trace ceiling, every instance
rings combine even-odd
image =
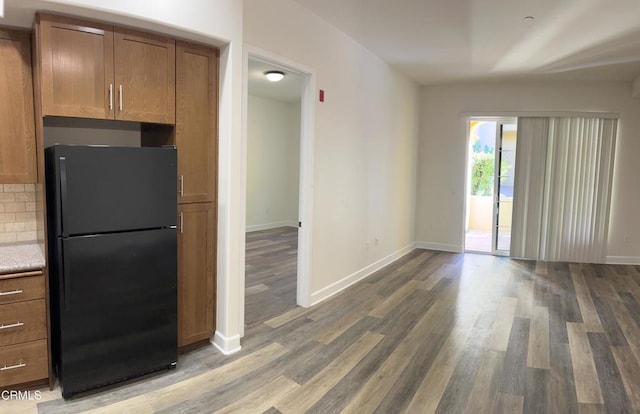
[[[431,84],[465,80],[494,78],[571,79],[634,80],[640,73],[640,1],[636,0],[295,0],[349,35],[387,62],[421,84]],[[525,16],[534,16],[534,21],[525,21]]]
[[[251,95],[292,103],[300,101],[302,94],[304,82],[304,77],[300,75],[278,66],[258,60],[250,58],[248,62],[248,94]],[[285,78],[278,82],[270,82],[264,77],[264,71],[276,70],[285,73]]]

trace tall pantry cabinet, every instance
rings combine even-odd
[[[178,289],[178,340],[181,348],[210,338],[214,334],[215,320],[215,267],[217,208],[217,137],[218,55],[216,50],[205,47],[178,41],[176,45],[176,113],[175,142],[178,149],[179,216]]]

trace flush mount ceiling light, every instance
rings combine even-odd
[[[268,71],[264,72],[264,74],[267,79],[272,82],[276,82],[280,81],[284,78],[285,74],[281,71]]]
[[[534,20],[534,16],[532,16],[528,15],[530,16],[525,16],[523,20],[526,22],[533,22]]]

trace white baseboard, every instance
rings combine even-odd
[[[214,337],[211,342],[219,351],[225,355],[230,355],[240,351],[241,350],[240,339],[240,335],[235,335],[231,337],[227,337],[216,330]]]
[[[607,256],[606,261],[607,264],[628,265],[640,265],[640,257],[634,256]]]
[[[440,251],[459,253],[463,252],[463,247],[459,245],[447,244],[427,242],[422,241],[418,241],[416,244],[416,248],[421,249]]]
[[[338,281],[318,291],[311,294],[310,302],[309,306],[312,306],[336,294],[350,286],[365,278],[384,267],[409,253],[415,249],[415,242],[365,267]]]
[[[269,223],[264,224],[254,225],[250,225],[246,226],[246,232],[252,232],[256,231],[267,230],[282,227],[298,227],[298,223],[293,221],[283,221],[279,222]]]

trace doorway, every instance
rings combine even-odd
[[[517,118],[470,118],[468,125],[467,187],[466,196],[465,227],[464,243],[465,251],[509,256],[510,252],[511,234],[511,223],[513,203],[515,162],[516,162]]]
[[[304,76],[277,64],[249,56],[247,70],[247,95],[246,122],[247,128],[246,213],[245,264],[245,326],[250,327],[270,320],[296,307],[298,287],[298,257],[300,189],[300,171],[302,102],[305,80]],[[281,79],[269,80],[269,74]]]

